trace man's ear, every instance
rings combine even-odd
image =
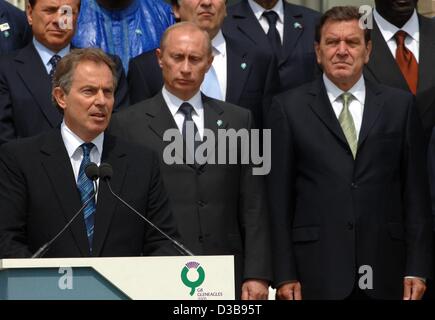
[[[32,26],[32,13],[33,9],[30,4],[29,2],[26,6],[26,12],[27,20],[29,25]]]
[[[177,22],[180,21],[180,14],[179,12],[180,6],[177,1],[177,4],[172,5],[172,10],[174,14],[175,18]]]
[[[52,92],[52,95],[57,104],[61,109],[65,110],[66,108],[66,95],[64,91],[59,87],[55,87]]]
[[[316,41],[315,43],[314,41],[314,46],[316,55],[317,63],[320,64],[321,64],[320,53],[320,44]]]
[[[163,53],[162,50],[160,48],[157,48],[155,52],[157,57],[160,68],[162,68],[162,63],[163,65],[162,60]]]

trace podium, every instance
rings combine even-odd
[[[0,260],[0,299],[14,300],[18,299],[23,300],[117,300],[130,299],[153,300],[235,300],[234,261],[234,256],[178,256],[176,257],[130,257],[108,258],[57,258],[23,259],[6,259]]]

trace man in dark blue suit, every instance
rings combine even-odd
[[[281,92],[290,89],[312,80],[319,72],[315,58],[314,45],[314,28],[321,15],[317,12],[299,5],[290,4],[283,0],[244,0],[228,8],[228,15],[225,20],[223,30],[238,39],[244,40],[267,51],[271,51],[276,54],[278,61],[278,68],[281,86]]]
[[[60,111],[53,107],[51,100],[51,79],[58,61],[72,50],[70,43],[75,31],[77,17],[79,13],[80,0],[62,0],[54,2],[49,0],[30,0],[27,6],[27,17],[34,36],[32,41],[25,47],[0,59],[0,144],[16,138],[33,136],[59,125],[62,118]],[[115,109],[128,104],[127,84],[120,60],[116,57],[118,84],[115,94]],[[69,6],[71,10],[71,16],[62,15],[59,11],[61,6]]]
[[[201,91],[208,96],[231,103],[249,109],[253,114],[256,126],[261,128],[263,124],[263,115],[268,110],[272,97],[279,88],[279,77],[277,71],[275,58],[270,52],[259,49],[249,43],[233,37],[231,33],[221,29],[226,12],[226,0],[172,0],[172,7],[177,20],[193,22],[208,33],[212,41],[214,61],[212,66],[205,76],[205,80],[201,87]],[[130,61],[128,77],[130,97],[132,103],[140,102],[157,94],[163,86],[163,81],[160,69],[157,62],[156,53],[152,51],[143,54]]]
[[[0,0],[0,54],[5,54],[21,48],[31,41],[31,31],[28,24],[25,16],[23,12],[17,8],[7,2],[3,0]]]

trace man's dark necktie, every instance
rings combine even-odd
[[[405,46],[405,40],[408,34],[400,29],[395,35],[397,45],[396,54],[396,61],[408,85],[411,92],[415,95],[417,91],[418,71],[418,64],[416,59],[412,52]]]
[[[274,11],[266,11],[262,13],[264,14],[263,15],[267,20],[269,25],[269,29],[267,33],[267,36],[274,52],[278,60],[281,56],[282,48],[281,39],[278,31],[276,27],[276,25],[278,18],[278,14]]]
[[[53,79],[57,64],[61,59],[62,58],[58,55],[53,55],[49,61],[52,67],[50,71],[49,76],[51,83],[53,80]]]
[[[85,143],[81,145],[83,152],[83,158],[80,166],[77,183],[77,187],[80,193],[82,205],[90,198],[93,196],[94,188],[93,182],[86,176],[85,171],[86,166],[90,163],[90,153],[95,144],[89,143]],[[94,229],[95,214],[96,208],[95,199],[91,199],[87,204],[83,211],[90,251],[92,253],[92,248]]]
[[[184,140],[187,144],[188,140],[194,139],[191,144],[194,148],[194,150],[188,150],[188,154],[186,154],[186,159],[188,155],[189,154],[191,158],[189,159],[194,159],[194,157],[193,156],[197,146],[199,145],[200,141],[196,142],[194,138],[198,132],[198,130],[192,118],[193,106],[189,103],[185,102],[180,106],[179,110],[184,114],[184,120],[182,129],[182,133]],[[194,135],[188,135],[188,128],[192,126],[193,124]]]

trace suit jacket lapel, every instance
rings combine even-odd
[[[370,131],[374,124],[378,118],[383,106],[383,102],[380,98],[381,90],[380,92],[379,88],[369,81],[365,80],[366,93],[366,97],[365,101],[362,121],[361,128],[358,141],[358,151],[360,150]]]
[[[25,85],[31,93],[48,122],[54,128],[58,126],[62,119],[60,112],[53,105],[51,101],[51,85],[49,77],[39,55],[34,46],[33,43],[31,43],[20,51],[15,58],[17,68],[17,72]]]
[[[321,77],[315,82],[314,82],[312,87],[311,92],[315,97],[313,101],[310,105],[313,111],[328,128],[331,132],[345,147],[350,149],[342,129],[334,112],[326,91],[322,78]]]
[[[225,36],[227,52],[227,89],[225,102],[226,101],[237,104],[239,100],[247,79],[248,79],[252,66],[253,61],[250,60],[247,53],[246,48],[237,41],[228,36],[224,35]]]
[[[282,59],[279,64],[280,65],[286,62],[293,53],[295,47],[299,39],[304,31],[304,20],[302,14],[299,12],[293,12],[288,4],[284,0],[284,30],[283,39],[284,37],[283,46]]]
[[[427,18],[419,16],[420,24],[419,68],[419,76],[418,81],[417,96],[422,93],[433,89],[435,85],[435,77],[433,72],[433,68],[435,64],[435,42],[433,33],[434,29],[431,21],[427,22]],[[432,103],[434,99],[428,99],[425,101],[419,101],[420,114],[423,114],[426,110]]]
[[[387,83],[391,86],[403,89],[409,91],[409,88],[392,54],[375,21],[373,23],[374,28],[372,34],[372,38],[373,48],[368,65],[366,67],[379,83]]]
[[[172,142],[170,141],[164,141],[163,139],[165,131],[169,129],[175,129],[179,135],[177,139],[183,139],[183,138],[173,117],[165,101],[161,92],[159,92],[152,100],[150,104],[150,108],[146,110],[147,115],[150,117],[149,124],[150,129],[159,137],[163,145],[162,150]],[[187,164],[184,154],[176,153],[182,159],[184,163],[191,167],[192,169],[196,170],[195,164]]]
[[[215,157],[215,162],[217,163],[218,138],[218,129],[226,129],[228,126],[228,124],[224,117],[224,111],[219,105],[216,101],[202,94],[202,98],[204,110],[204,128],[212,131],[214,135],[215,139],[215,143],[214,147],[213,152],[207,155],[208,161],[200,166],[202,168],[209,162],[212,157]]]
[[[95,224],[95,231],[93,243],[93,256],[100,256],[107,234],[109,230],[114,212],[119,204],[117,199],[112,195],[106,183],[100,180],[96,211]],[[116,138],[107,134],[105,134],[102,157],[101,162],[110,163],[114,169],[114,173],[110,181],[113,191],[118,194],[122,194],[122,188],[127,170],[126,159],[126,154],[121,145],[116,144]]]
[[[76,182],[69,158],[59,130],[54,130],[48,134],[45,142],[41,148],[42,158],[42,164],[52,184],[53,193],[60,204],[62,211],[65,216],[65,224],[69,221],[81,206],[81,201],[79,192],[76,186]],[[89,256],[89,248],[84,219],[78,216],[75,221],[71,224],[70,229],[82,256]]]
[[[264,31],[258,21],[247,1],[242,1],[237,11],[234,11],[232,15],[237,23],[237,29],[241,32],[254,43],[259,46],[269,48],[270,44],[268,39]],[[225,21],[223,27],[224,33],[229,33],[229,28],[227,32]]]

